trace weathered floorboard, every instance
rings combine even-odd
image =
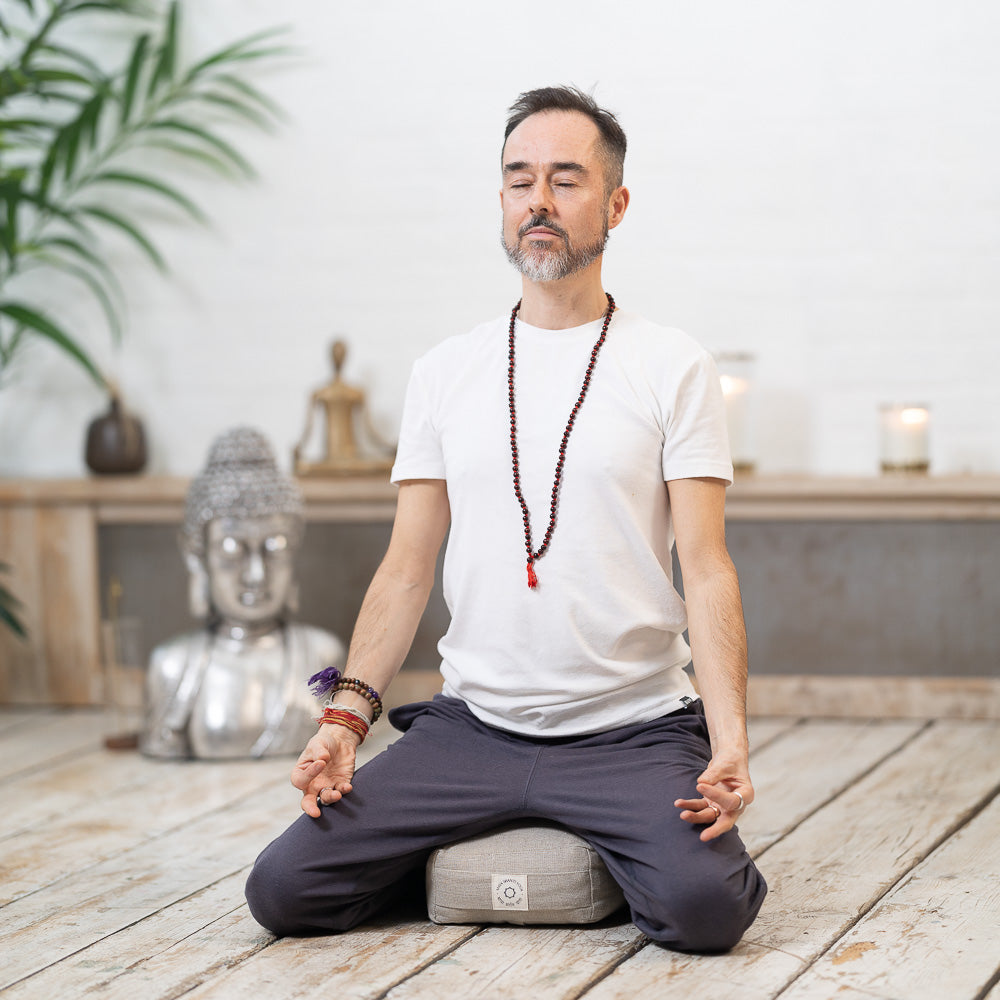
[[[92,943],[3,991],[4,1000],[32,1000],[39,997],[110,996],[117,991],[119,982],[141,984],[130,988],[129,996],[147,1000],[174,995],[199,982],[215,968],[236,963],[275,939],[251,919],[244,903],[243,889],[249,868],[245,868]],[[211,932],[210,947],[192,947],[189,942],[203,932]],[[233,935],[230,924],[235,915],[241,921],[241,935]],[[155,983],[149,973],[151,967],[156,969]],[[172,964],[164,961],[165,955],[174,957]]]
[[[251,862],[262,846],[286,825],[288,791],[282,782],[230,807],[212,812],[176,831],[66,877],[41,892],[22,897],[4,907],[0,949],[5,954],[0,989],[179,900],[239,870]]]
[[[720,958],[678,955],[651,946],[641,950],[589,993],[587,1000],[625,1000],[652,989],[663,980],[682,976],[703,977],[712,969],[712,1000],[771,1000],[850,928],[879,898],[992,794],[997,781],[998,729],[987,724],[941,722],[930,727],[823,808],[809,816],[787,836],[762,853],[760,862],[771,889],[757,921],[734,951]],[[951,808],[942,812],[940,803],[949,801]]]
[[[781,1000],[805,1000],[825,996],[856,1000],[875,997],[932,1000],[955,996],[973,997],[990,983],[1000,963],[1000,799],[996,798],[916,868],[784,993]]]
[[[136,754],[102,750],[95,747],[38,770],[26,771],[0,781],[0,792],[5,806],[0,813],[0,839],[17,834],[26,829],[63,820],[75,810],[93,801],[131,787],[139,791],[144,784],[157,778],[148,761]],[[144,809],[150,796],[139,794]]]
[[[752,856],[756,856],[817,810],[849,788],[888,756],[896,752],[923,728],[924,723],[905,721],[873,721],[815,720],[782,734],[752,755],[751,772],[756,796],[754,804],[740,821],[739,830]]]
[[[154,782],[155,796],[139,796],[134,785],[124,787],[86,802],[5,842],[0,864],[0,906],[50,883],[154,839],[209,812],[225,809],[239,800],[255,795],[281,780],[271,762],[241,761],[207,765],[195,762],[162,764],[146,779]],[[65,864],[70,856],[75,860],[72,866]]]
[[[97,712],[0,712],[0,867],[0,894],[24,893],[0,910],[0,989],[13,1000],[74,1000],[78,997],[219,1000],[261,996],[268,1000],[333,995],[350,1000],[450,1000],[461,997],[609,1000],[710,993],[714,1000],[827,1000],[834,995],[854,998],[1000,1000],[1000,954],[995,943],[1000,862],[998,798],[1000,727],[995,724],[753,719],[750,727],[757,800],[741,822],[741,833],[772,886],[765,908],[744,942],[728,956],[682,956],[648,943],[621,913],[599,925],[578,928],[441,926],[427,922],[421,900],[411,901],[353,931],[339,936],[276,940],[253,921],[242,898],[245,879],[256,853],[298,815],[298,796],[286,780],[292,760],[186,765],[103,751],[104,720]],[[397,735],[385,725],[362,748],[366,759]]]
[[[445,997],[460,997],[464,1000],[520,1000],[529,996],[537,1000],[566,1000],[576,996],[642,944],[643,936],[631,922],[608,922],[588,927],[490,927],[455,949],[446,960],[435,963],[389,992],[385,1000],[428,1000]]]
[[[323,996],[336,997],[340,1000],[373,1000],[382,996],[405,976],[451,953],[454,947],[478,932],[475,926],[437,925],[423,918],[401,919],[385,917],[343,935],[312,938],[285,938],[228,972],[187,994],[185,1000],[245,1000],[250,996],[260,996],[272,1000],[293,1000]]]
[[[49,715],[27,729],[18,726],[16,738],[6,742],[5,751],[0,760],[0,779],[25,771],[38,775],[46,773],[52,764],[70,755],[97,748],[106,723],[110,718],[109,713],[93,712],[63,712]]]

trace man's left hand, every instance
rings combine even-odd
[[[703,842],[709,842],[732,829],[740,815],[753,802],[754,794],[745,759],[728,759],[717,755],[698,779],[696,790],[703,797],[690,799],[677,799],[674,804],[681,810],[680,818],[689,824],[706,826],[699,836]]]

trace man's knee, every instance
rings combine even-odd
[[[766,883],[752,867],[744,880],[697,884],[667,886],[650,902],[649,912],[635,915],[636,925],[650,937],[673,949],[686,952],[717,953],[729,951],[738,943],[757,915],[766,893]]]
[[[347,930],[358,922],[350,907],[338,908],[331,899],[326,899],[319,912],[316,906],[316,895],[303,880],[303,874],[299,868],[285,864],[280,852],[268,848],[257,860],[247,880],[245,893],[250,912],[258,923],[278,936],[307,935],[321,933],[331,933]]]
[[[286,881],[276,865],[272,863],[265,852],[257,861],[250,873],[245,888],[245,893],[250,912],[258,923],[278,936],[297,933],[293,901]]]

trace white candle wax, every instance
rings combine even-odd
[[[745,378],[727,374],[721,374],[720,379],[725,402],[727,426],[733,463],[739,469],[753,466],[753,457],[751,453],[750,408],[750,381]]]
[[[929,465],[928,442],[929,410],[925,405],[884,405],[881,409],[881,462],[883,471],[926,471]]]

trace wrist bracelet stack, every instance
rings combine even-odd
[[[342,725],[359,735],[362,743],[370,729],[383,713],[383,705],[379,694],[374,688],[357,678],[342,677],[341,672],[336,668],[331,666],[312,676],[309,681],[311,689],[317,697],[329,693],[329,697],[324,706],[323,715],[315,721],[321,724],[335,724]],[[373,709],[373,715],[370,721],[363,713],[357,709],[333,702],[333,698],[340,691],[349,691],[363,697]]]

